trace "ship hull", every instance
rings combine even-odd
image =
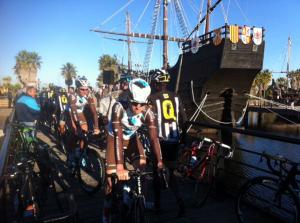
[[[264,46],[264,41],[259,46],[252,43],[245,44],[240,41],[234,45],[229,39],[224,38],[220,44],[215,46],[212,41],[208,42],[200,47],[196,53],[192,53],[191,50],[186,50],[179,58],[175,66],[170,68],[171,79],[170,90],[176,91],[176,83],[178,86],[178,92],[184,104],[188,118],[191,118],[196,111],[199,104],[205,99],[205,95],[208,94],[199,115],[194,121],[219,122],[225,122],[238,121],[242,115],[247,103],[247,97],[244,93],[249,93],[254,79],[257,74],[262,68],[263,64]],[[195,102],[192,99],[194,94]]]

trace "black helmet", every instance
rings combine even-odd
[[[157,70],[153,70],[149,72],[150,77],[151,75],[151,79],[153,82],[160,83],[169,83],[170,81],[170,77],[169,73],[165,70],[161,69],[155,69]]]

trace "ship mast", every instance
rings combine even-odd
[[[152,39],[163,40],[163,69],[167,69],[168,67],[168,41],[181,42],[185,42],[188,40],[184,38],[170,37],[169,38],[168,31],[168,0],[163,0],[163,35],[147,34],[137,33],[133,33],[131,30],[131,25],[130,19],[126,18],[127,28],[127,33],[123,33],[113,32],[96,29],[91,29],[90,31],[109,34],[116,35],[126,36],[127,38],[126,42],[128,43],[128,58],[130,62],[131,60],[131,50],[130,45],[133,41],[129,38],[132,37],[141,38]],[[132,64],[128,62],[128,67],[129,71],[132,67]],[[156,0],[159,1],[161,0]]]
[[[130,74],[132,69],[132,65],[131,52],[131,40],[130,36],[127,36],[128,52],[128,74]],[[127,10],[126,15],[126,28],[127,34],[131,33],[131,22],[129,13]]]
[[[208,33],[210,28],[210,16],[211,4],[211,0],[207,0],[207,5],[206,16],[206,20],[205,33]]]
[[[288,83],[290,84],[291,88],[293,87],[292,84],[292,78],[290,77],[289,76],[290,58],[291,58],[291,38],[289,35],[288,40],[288,50],[287,54],[288,52],[287,58],[288,56],[287,61],[287,68],[286,72]]]
[[[168,66],[168,1],[166,0],[164,0],[163,5],[163,69],[167,70]]]

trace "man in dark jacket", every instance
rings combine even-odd
[[[37,90],[35,85],[33,84],[28,84],[26,88],[26,94],[21,95],[17,100],[16,103],[15,108],[16,116],[16,120],[20,123],[30,127],[34,127],[39,118],[40,114],[40,107],[36,100]]]

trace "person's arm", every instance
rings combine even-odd
[[[158,136],[157,127],[155,118],[154,114],[150,108],[147,109],[145,116],[145,124],[148,126],[149,130],[149,135],[150,143],[156,158],[158,165],[159,169],[163,167],[162,162],[162,158],[161,149]]]
[[[77,112],[76,103],[76,99],[75,95],[71,94],[69,98],[70,107],[71,113],[70,111],[71,115],[72,124],[74,124],[73,127],[76,128],[76,125],[80,123],[78,123],[79,121],[79,120]]]
[[[89,106],[93,116],[94,128],[94,132],[97,134],[99,134],[99,130],[98,119],[95,103],[95,101],[93,97],[94,96],[89,96],[88,101]]]
[[[123,148],[123,135],[121,121],[123,114],[124,111],[123,108],[120,103],[115,103],[112,109],[112,113],[111,118],[112,125],[114,137],[114,144],[115,148],[114,148],[117,166],[117,169],[122,167],[123,168],[124,161]]]

